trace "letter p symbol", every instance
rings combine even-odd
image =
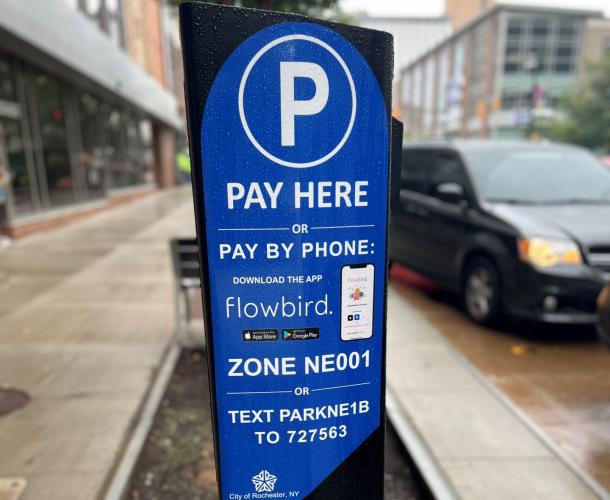
[[[317,114],[323,110],[328,100],[329,88],[328,79],[325,71],[318,64],[307,62],[280,62],[280,102],[281,124],[281,146],[295,146],[295,116],[308,116]],[[314,82],[315,90],[313,98],[305,100],[295,100],[295,78],[308,78]]]

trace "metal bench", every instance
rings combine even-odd
[[[205,341],[201,303],[201,286],[197,240],[193,238],[179,238],[170,240],[170,248],[173,267],[174,281],[175,328],[174,335],[179,345],[188,348],[205,348]]]

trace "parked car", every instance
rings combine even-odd
[[[608,347],[610,348],[610,283],[602,291],[597,302],[599,314],[598,332],[600,340]]]
[[[400,199],[392,211],[392,228],[389,253],[391,261],[400,263],[452,290],[461,293],[466,312],[477,323],[484,324],[496,322],[503,313],[546,322],[594,324],[597,320],[596,300],[610,273],[610,174],[590,152],[573,146],[510,141],[478,140],[412,144],[403,150]]]

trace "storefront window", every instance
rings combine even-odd
[[[153,182],[154,178],[154,159],[152,123],[147,119],[141,119],[139,123],[139,130],[141,143],[140,164],[140,171],[139,176],[140,182],[144,182],[146,183]]]
[[[8,178],[11,209],[8,214],[20,215],[47,208],[62,206],[79,201],[104,197],[108,189],[129,187],[154,182],[153,128],[151,122],[136,111],[120,104],[104,101],[92,92],[76,88],[40,70],[0,53],[0,170],[4,181]]]
[[[16,101],[15,79],[12,66],[9,60],[0,55],[0,100]]]
[[[98,198],[104,196],[105,186],[105,159],[103,137],[101,127],[100,108],[100,104],[98,99],[88,93],[81,93],[79,101],[79,121],[81,136],[82,149],[79,155],[79,166],[82,170],[86,185],[88,198]]]
[[[112,188],[122,187],[130,184],[125,177],[126,165],[125,129],[121,111],[110,105],[104,104],[102,114],[104,118],[105,139],[106,137],[105,147],[107,166],[110,184]]]
[[[152,126],[149,120],[139,118],[131,113],[125,113],[128,156],[128,162],[129,180],[132,185],[136,185],[151,182],[153,177],[154,156],[152,146]]]
[[[3,142],[5,152],[7,157],[9,170],[9,177],[12,187],[13,198],[15,211],[19,214],[27,213],[33,210],[33,206],[31,188],[28,175],[24,148],[19,121],[0,118],[0,138]]]
[[[50,204],[57,206],[74,202],[74,187],[69,158],[63,106],[60,86],[57,81],[46,75],[39,73],[35,73],[32,79],[32,84],[37,111],[44,163],[44,167]]]
[[[127,146],[127,157],[128,155],[127,169],[128,173],[127,178],[130,185],[138,184],[142,182],[140,178],[140,169],[141,157],[140,159],[141,148],[138,125],[138,122],[132,113],[124,113],[124,117],[126,130]]]
[[[22,111],[18,100],[14,68],[10,60],[0,55],[0,138],[1,144],[0,149],[5,152],[8,165],[8,176],[12,189],[15,212],[20,214],[32,211],[34,207],[31,186],[31,180],[27,168],[21,128]]]
[[[152,123],[136,110],[120,104],[104,101],[91,91],[79,89],[0,52],[0,172],[4,183],[8,178],[10,211],[8,216],[25,214],[38,210],[68,205],[77,201],[103,198],[108,189],[124,188],[154,182],[154,159]]]
[[[110,186],[114,188],[122,188],[136,185],[151,181],[153,168],[152,131],[152,126],[148,120],[143,120],[133,113],[110,105],[104,104],[102,108],[106,140],[106,161],[109,174]]]

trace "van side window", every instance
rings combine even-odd
[[[453,153],[441,151],[437,154],[435,164],[430,173],[430,194],[434,195],[436,187],[441,184],[448,183],[453,183],[461,185],[465,190],[468,185],[468,180],[462,163],[459,157]]]
[[[404,150],[402,155],[401,176],[401,189],[407,190],[422,194],[428,194],[429,190],[429,179],[428,181],[429,172],[433,164],[434,157],[432,152],[413,150]]]

